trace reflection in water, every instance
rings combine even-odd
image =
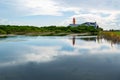
[[[119,35],[118,37],[114,36],[112,37],[101,35],[99,36],[103,38],[106,40],[112,44],[110,45],[115,44],[120,44]]]
[[[81,40],[90,41],[96,41],[96,37],[91,37],[87,38],[88,37],[84,38],[81,38]]]
[[[72,45],[74,46],[76,42],[76,40],[80,40],[89,41],[96,41],[94,42],[98,41],[98,42],[102,39],[97,37],[96,39],[96,36],[91,36],[87,37],[89,36],[82,37],[72,36]]]
[[[73,45],[74,47],[75,44],[75,37],[74,35],[72,39]]]
[[[97,38],[96,38],[98,43],[102,43],[102,38],[103,40],[102,36],[97,36]]]
[[[94,41],[98,43],[104,43],[102,42],[103,40],[106,41],[111,44],[111,48],[112,47],[116,44],[119,44],[120,42],[118,41],[113,40],[105,38],[106,37],[100,36],[96,36],[84,37],[77,38],[77,36],[73,36],[72,39],[72,45],[74,46],[76,42],[76,38],[78,41],[78,39],[86,41]]]
[[[112,39],[111,41],[107,39],[102,36],[97,36],[97,38],[96,38],[98,43],[102,43],[102,40],[104,40],[109,43],[110,43],[113,48],[113,46],[114,42],[113,44]]]
[[[101,37],[91,36],[73,36],[72,38],[68,37],[36,37],[28,37],[22,36],[24,37],[17,37],[7,38],[7,42],[0,43],[0,80],[120,80],[119,74],[120,72],[120,68],[119,70],[120,64],[120,46],[119,44],[114,46],[114,48],[111,47],[111,43],[110,45],[106,40]],[[71,38],[72,40],[72,45],[71,42]],[[17,40],[17,42],[14,41]]]

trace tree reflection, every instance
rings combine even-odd
[[[90,37],[86,37],[82,38],[84,37],[80,38],[77,38],[77,36],[72,36],[72,44],[74,47],[76,43],[76,39],[79,40],[77,39],[87,41],[92,41],[96,42],[96,37],[93,36],[93,37],[88,36]]]
[[[100,36],[88,36],[84,37],[78,36],[80,37],[76,36],[72,36],[72,45],[75,46],[76,44],[76,39],[79,40],[77,39],[82,40],[89,42],[92,41],[99,43],[104,43],[102,41],[104,40],[108,42],[108,44],[109,42],[112,47],[113,47],[114,44],[119,44],[120,42],[120,40],[119,40],[112,38],[108,38],[104,36],[98,35]]]

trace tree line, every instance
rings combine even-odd
[[[93,33],[97,33],[102,30],[104,29],[100,28],[97,28],[97,29],[92,26],[88,26],[90,27],[82,25],[81,25],[77,27],[73,27],[69,26],[65,27],[66,26],[47,26],[41,27],[29,26],[25,26],[11,25],[0,25],[0,34],[25,34],[32,33],[36,34],[49,33],[54,33],[52,34],[59,33],[83,33],[88,32]]]

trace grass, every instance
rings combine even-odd
[[[120,36],[120,31],[114,31],[116,32],[112,32]]]
[[[120,38],[120,31],[103,31],[102,34],[106,35],[114,37],[112,36],[119,36]]]
[[[102,31],[104,32],[101,32],[100,36],[101,34],[101,36],[109,41],[111,41],[113,43],[120,43],[120,32],[118,31]]]

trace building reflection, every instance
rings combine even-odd
[[[79,40],[83,40],[89,42],[87,41],[92,41],[96,42],[100,44],[101,43],[103,43],[103,41],[107,41],[111,46],[112,48],[114,45],[115,44],[120,44],[120,41],[119,40],[111,39],[101,36],[98,36],[94,37],[96,36],[90,37],[91,36],[87,37],[79,37],[79,38],[76,36],[72,36],[71,40],[72,38],[72,45],[75,46],[76,44],[76,39]]]
[[[73,47],[75,44],[75,36],[73,36],[72,41]]]
[[[77,36],[72,36],[72,44],[74,47],[76,43],[76,39],[78,40],[79,39],[79,40],[90,41],[94,41],[95,42],[96,41],[96,37],[88,37],[82,38],[77,38],[75,37]]]
[[[96,37],[89,37],[85,38],[81,38],[81,40],[88,41],[96,41]]]

